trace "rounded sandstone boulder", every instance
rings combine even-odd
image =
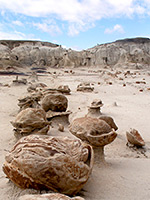
[[[28,108],[24,110],[23,110],[16,116],[15,120],[11,122],[14,127],[15,136],[18,137],[27,135],[35,133],[38,134],[46,134],[48,132],[49,128],[49,123],[46,118],[46,113],[43,109],[39,108]]]
[[[89,143],[93,146],[103,146],[108,144],[112,142],[116,137],[116,133],[114,132],[112,132],[112,128],[103,120],[97,118],[87,117],[80,117],[82,118],[77,118],[70,124],[69,129],[72,134],[84,141]]]
[[[49,194],[33,195],[31,194],[22,196],[17,200],[84,200],[84,198],[78,196],[76,197],[71,198],[71,197],[61,194],[57,193],[49,193]]]
[[[63,95],[49,94],[50,95],[46,95],[43,99],[41,103],[42,107],[46,112],[50,110],[58,112],[64,112],[66,111],[68,106],[68,102],[67,98]]]
[[[70,195],[74,195],[79,192],[84,185],[87,181],[91,172],[93,165],[93,150],[91,146],[77,139],[71,139],[67,137],[53,137],[45,135],[31,135],[22,138],[18,141],[10,152],[6,155],[5,160],[6,160],[3,166],[3,170],[9,179],[17,185],[22,188],[48,189],[65,194]]]

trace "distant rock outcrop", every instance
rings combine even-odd
[[[133,38],[131,39],[117,40],[117,41],[110,43],[98,45],[92,48],[85,50],[81,51],[77,51],[70,49],[64,49],[59,45],[47,42],[33,41],[23,41],[1,40],[0,43],[0,70],[11,71],[15,70],[19,67],[29,67],[34,70],[38,66],[40,70],[47,67],[73,67],[88,66],[95,67],[93,66],[101,67],[108,66],[112,67],[123,66],[121,67],[129,66],[135,68],[144,68],[149,66],[150,60],[150,38]]]

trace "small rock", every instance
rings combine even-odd
[[[64,132],[64,126],[62,124],[58,124],[58,129],[60,132]]]

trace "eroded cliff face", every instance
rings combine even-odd
[[[19,67],[31,67],[31,68],[36,66],[41,67],[78,67],[82,66],[101,67],[108,66],[112,67],[123,66],[130,66],[136,68],[149,67],[150,61],[150,38],[134,38],[132,39],[119,40],[115,42],[99,45],[89,49],[81,51],[75,51],[70,49],[68,50],[63,48],[59,45],[46,42],[34,41],[22,41],[0,40],[0,69],[9,69]]]

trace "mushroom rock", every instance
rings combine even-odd
[[[92,147],[88,144],[83,143],[81,140],[75,139],[71,139],[67,137],[53,137],[46,135],[30,135],[20,139],[14,146],[11,151],[7,154],[5,158],[5,162],[3,166],[3,170],[7,177],[18,186],[22,188],[33,188],[39,190],[43,189],[47,189],[51,190],[55,192],[59,192],[68,195],[74,195],[79,192],[87,181],[91,172],[93,165],[93,151]]]
[[[14,133],[17,138],[21,138],[19,137],[23,136],[36,133],[37,134],[47,134],[47,133],[49,129],[49,123],[46,118],[46,114],[44,110],[40,108],[28,108],[24,110],[23,110],[17,115],[15,120],[11,122],[15,129],[14,128]]]
[[[143,139],[139,133],[136,129],[132,129],[128,132],[126,132],[126,135],[128,142],[135,146],[140,147],[146,146],[145,145],[145,143]]]
[[[74,135],[82,140],[87,143],[92,145],[93,146],[95,158],[94,157],[95,162],[99,163],[103,161],[105,161],[104,156],[104,146],[112,142],[113,142],[117,135],[117,133],[112,129],[110,125],[103,120],[96,118],[87,117],[83,117],[81,118],[77,118],[71,123],[69,127],[69,131]]]
[[[62,112],[66,111],[66,110],[68,106],[68,102],[67,98],[64,95],[58,94],[59,95],[55,94],[51,94],[47,95],[43,98],[41,103],[42,107],[46,112],[50,110],[58,112]]]
[[[90,83],[82,83],[77,86],[77,91],[88,92],[92,92],[94,90],[94,86],[93,88]]]
[[[90,108],[89,106],[87,116],[94,117],[99,117],[101,114],[100,109],[103,105],[102,101],[99,99],[95,99],[94,101],[93,99],[93,103],[92,101]]]
[[[84,198],[78,196],[74,197],[71,198],[71,197],[58,193],[50,193],[48,194],[43,194],[35,195],[31,194],[22,196],[17,200],[84,200]]]
[[[114,121],[112,117],[104,115],[102,115],[98,118],[102,120],[103,120],[108,123],[111,127],[112,128],[115,130],[119,129],[118,128]]]

